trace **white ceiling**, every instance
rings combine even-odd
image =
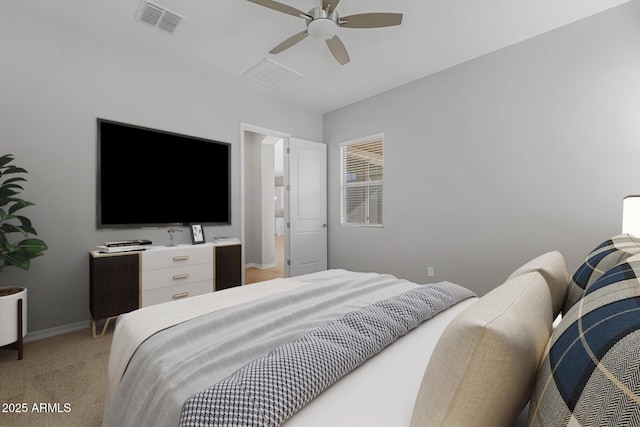
[[[305,28],[303,19],[277,12],[244,0],[153,0],[157,4],[186,17],[172,35],[135,20],[135,15],[141,4],[138,0],[89,1],[85,0],[35,1],[20,1],[22,7],[35,9],[69,28],[81,27],[84,35],[94,34],[104,40],[118,40],[155,55],[166,55],[168,60],[184,62],[188,67],[197,67],[215,78],[229,79],[230,84],[239,84],[318,112],[327,112],[565,25],[624,3],[630,0],[359,0],[342,0],[336,8],[341,16],[367,12],[397,12],[405,14],[401,26],[378,29],[357,29],[339,28],[338,33],[350,54],[351,62],[342,66],[335,61],[322,40],[308,38],[278,55],[269,55],[268,51],[287,38]],[[301,73],[303,77],[279,89],[270,88],[243,77],[243,73],[266,57]],[[281,0],[285,4],[307,11],[319,5],[321,0]]]

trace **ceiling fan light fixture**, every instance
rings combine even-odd
[[[288,38],[268,52],[275,55],[293,46],[309,36],[324,40],[331,53],[339,64],[344,65],[350,61],[346,48],[337,34],[338,28],[377,28],[401,25],[402,19],[402,13],[386,13],[382,12],[364,13],[346,16],[341,20],[336,8],[341,0],[322,0],[321,5],[309,10],[308,14],[300,10],[274,0],[247,0],[254,3],[279,12],[295,16],[304,19],[306,23],[306,29]]]
[[[332,38],[337,32],[338,26],[336,22],[331,19],[327,18],[317,18],[308,23],[307,31],[311,37],[317,38],[325,40]]]

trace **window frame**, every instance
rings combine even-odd
[[[380,133],[339,143],[339,165],[340,205],[340,225],[343,227],[351,227],[384,228],[384,133]],[[344,163],[345,159],[344,149],[347,147],[362,144],[369,144],[379,142],[380,146],[382,158],[381,173],[381,179],[377,180],[358,181],[352,183],[346,182],[345,178],[347,174]],[[374,186],[380,186],[381,201],[377,205],[381,213],[381,219],[379,223],[359,222],[348,222],[346,208],[346,192],[347,188],[362,187],[367,187],[366,206],[367,212],[369,212],[371,207],[371,202],[369,198],[370,190]],[[369,218],[368,213],[366,217]]]

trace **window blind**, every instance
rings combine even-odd
[[[382,208],[383,200],[383,137],[378,137],[364,141],[343,143],[340,147],[341,177],[341,225],[359,225],[382,226],[383,222]]]

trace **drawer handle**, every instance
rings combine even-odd
[[[174,256],[173,259],[175,261],[187,260],[189,259],[189,255],[182,255],[180,256]]]
[[[177,299],[184,298],[189,296],[189,292],[184,292],[176,294],[173,295],[173,299]]]
[[[173,276],[173,279],[176,280],[181,279],[185,279],[189,277],[189,275],[188,273],[184,273],[182,274],[178,274]]]

